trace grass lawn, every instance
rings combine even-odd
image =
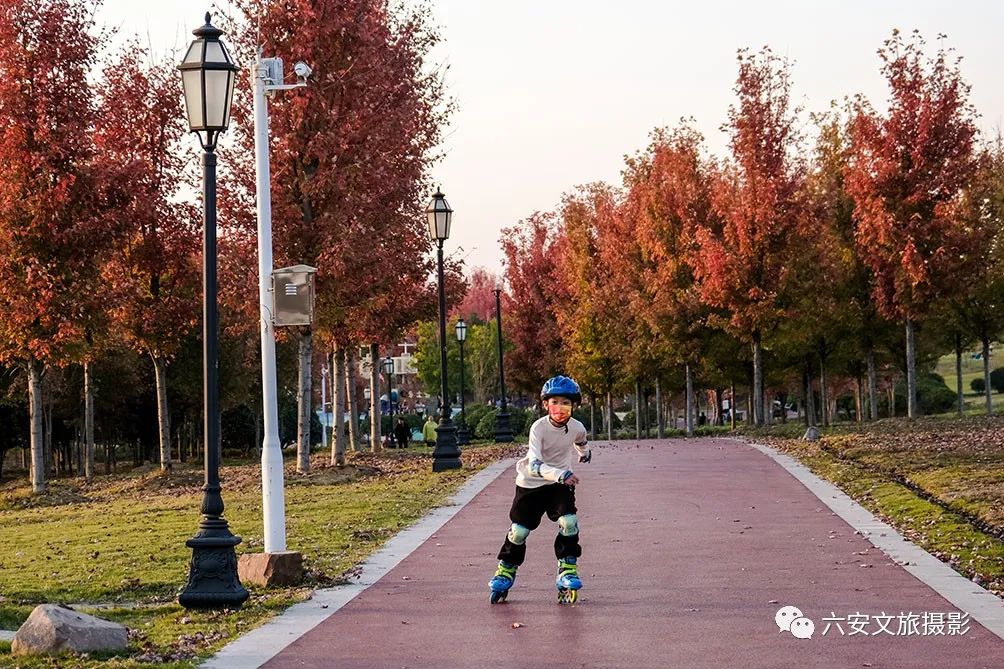
[[[139,667],[155,661],[169,667],[191,667],[235,637],[310,595],[311,589],[337,583],[387,539],[453,494],[472,474],[501,457],[517,453],[522,447],[466,446],[461,470],[432,474],[431,455],[424,446],[378,454],[350,454],[345,468],[330,467],[327,455],[315,455],[309,475],[296,475],[290,460],[286,469],[286,506],[288,549],[302,552],[309,577],[301,588],[250,589],[252,597],[239,612],[191,613],[176,604],[176,594],[186,581],[191,551],[183,543],[198,529],[202,474],[201,465],[176,465],[172,475],[146,470],[99,477],[89,486],[76,479],[56,479],[45,496],[33,497],[25,480],[5,482],[0,491],[0,629],[16,629],[38,603],[67,603],[130,627],[130,645],[122,654],[69,659],[12,658],[9,645],[0,645],[0,667]],[[225,516],[233,532],[243,538],[237,553],[262,551],[263,542],[259,464],[255,462],[221,468]]]
[[[983,379],[983,359],[974,359],[970,353],[966,352],[962,358],[962,375],[965,413],[974,415],[985,414],[985,397],[983,393],[977,393],[973,391],[970,385],[973,379]],[[943,377],[947,386],[954,392],[957,386],[957,380],[954,354],[940,357],[934,371]],[[991,391],[991,400],[994,411],[1004,411],[1004,394]],[[991,370],[998,366],[991,355]],[[993,349],[1000,350],[999,345],[995,343]]]
[[[822,440],[808,443],[799,438],[804,428],[800,425],[745,431],[747,438],[776,447],[800,460],[821,477],[830,481],[871,511],[897,528],[902,534],[952,566],[956,570],[999,596],[1004,596],[1004,420],[1004,416],[944,416],[915,419],[887,419],[865,426],[842,424],[822,430]]]

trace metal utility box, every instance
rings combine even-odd
[[[305,325],[311,325],[313,321],[314,299],[314,276],[317,269],[304,264],[274,270],[272,274],[272,294],[273,306],[272,313],[273,323],[275,327]]]

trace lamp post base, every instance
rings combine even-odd
[[[200,531],[185,544],[193,550],[188,582],[178,598],[180,604],[187,609],[239,609],[250,595],[238,578],[237,561],[235,546],[241,542],[241,538],[231,534],[225,521],[221,519],[206,519],[200,525]]]
[[[501,412],[496,414],[495,423],[495,443],[510,443],[514,441],[514,435],[511,426],[509,412]]]
[[[438,424],[436,445],[433,454],[433,471],[437,472],[461,468],[460,452],[457,439],[457,429],[450,419],[444,419]]]

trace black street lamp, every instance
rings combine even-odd
[[[220,38],[223,32],[212,26],[207,12],[205,25],[192,32],[196,36],[180,65],[190,131],[197,133],[203,149],[204,188],[203,301],[205,483],[203,487],[202,516],[197,533],[185,543],[193,551],[188,582],[179,595],[179,603],[186,608],[199,609],[239,608],[250,595],[238,579],[235,547],[242,539],[232,534],[222,515],[224,510],[219,475],[220,459],[218,377],[217,245],[216,234],[216,143],[219,135],[228,128],[236,73],[239,69]]]
[[[438,246],[438,287],[439,309],[439,337],[441,357],[441,386],[442,402],[436,444],[433,454],[433,471],[437,472],[461,467],[460,450],[457,443],[456,428],[452,422],[451,411],[448,391],[447,372],[446,309],[443,262],[443,243],[449,236],[453,211],[438,188],[426,209],[430,238],[436,241]]]
[[[456,324],[455,329],[455,333],[459,344],[460,356],[460,403],[461,407],[460,418],[457,434],[458,443],[461,445],[466,445],[470,443],[470,435],[469,430],[466,424],[465,403],[465,395],[464,384],[465,380],[464,347],[468,327],[463,318],[460,318]]]
[[[394,361],[392,357],[388,355],[382,362],[383,370],[387,376],[388,392],[388,408],[390,419],[390,427],[388,439],[391,448],[395,448],[394,418],[393,389],[392,385],[394,369]]]
[[[514,441],[514,436],[512,430],[508,411],[504,378],[502,324],[500,299],[501,288],[497,286],[494,291],[496,305],[499,367],[499,378],[501,398],[500,411],[496,414],[495,433],[495,443],[510,443]]]

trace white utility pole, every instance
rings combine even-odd
[[[259,48],[255,65],[251,72],[253,88],[258,238],[259,279],[264,435],[261,453],[264,529],[264,550],[265,554],[286,552],[286,533],[284,509],[284,481],[283,462],[278,427],[277,390],[274,328],[271,310],[271,281],[273,269],[272,248],[268,111],[266,96],[275,92],[305,86],[310,70],[305,64],[297,63],[296,72],[300,80],[295,84],[283,85],[283,64],[280,58],[263,59]]]

